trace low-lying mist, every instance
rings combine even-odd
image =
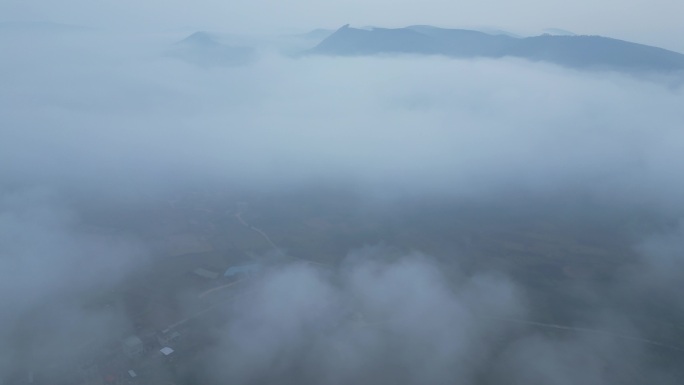
[[[677,204],[683,185],[674,177],[680,164],[684,90],[667,84],[610,73],[576,72],[544,64],[510,60],[463,61],[429,57],[335,58],[308,57],[293,59],[266,52],[254,66],[205,68],[160,56],[165,44],[136,43],[129,38],[108,45],[91,38],[85,43],[5,42],[6,59],[2,64],[3,165],[2,178],[7,182],[106,186],[109,191],[134,185],[155,186],[199,177],[276,188],[314,179],[344,180],[370,189],[421,194],[442,193],[481,197],[511,191],[528,193],[585,192],[611,200]]]

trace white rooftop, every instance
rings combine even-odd
[[[161,353],[167,356],[173,353],[175,351],[171,348],[169,347],[163,347],[160,351]]]

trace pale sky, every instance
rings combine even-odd
[[[551,0],[543,2],[530,0],[511,2],[496,0],[465,0],[460,2],[443,0],[361,0],[327,1],[293,0],[286,1],[268,0],[200,0],[190,1],[168,0],[61,0],[3,0],[0,4],[0,21],[48,21],[91,26],[118,27],[123,26],[135,28],[147,27],[156,28],[193,27],[231,32],[271,32],[291,29],[334,28],[349,23],[353,26],[367,25],[396,27],[414,24],[427,24],[448,27],[484,26],[501,28],[520,33],[534,33],[550,27],[565,29],[581,34],[597,34],[659,46],[684,52],[684,42],[680,37],[684,35],[684,0],[581,0],[571,1]]]

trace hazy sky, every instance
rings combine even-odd
[[[298,28],[306,29],[320,27],[335,28],[347,23],[354,25],[399,26],[414,24],[431,24],[449,27],[480,26],[498,27],[521,33],[535,33],[549,27],[567,29],[577,33],[606,35],[659,46],[684,52],[684,45],[679,38],[684,32],[681,16],[684,12],[684,2],[676,0],[634,0],[627,2],[615,0],[592,1],[588,0],[568,1],[555,0],[543,2],[528,0],[513,2],[496,0],[464,1],[431,0],[425,1],[370,0],[326,1],[293,0],[289,1],[213,0],[181,1],[175,0],[104,0],[100,1],[78,0],[53,1],[49,0],[5,0],[0,3],[0,21],[49,21],[97,26],[158,27],[170,28],[187,26],[241,32]]]

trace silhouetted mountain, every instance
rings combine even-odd
[[[231,66],[248,64],[255,59],[256,55],[253,48],[232,46],[220,43],[211,35],[205,32],[196,32],[176,43],[173,47],[166,51],[166,56],[177,58],[195,64],[206,66]]]
[[[366,55],[380,53],[417,53],[434,54],[439,53],[438,46],[430,37],[424,34],[407,28],[395,29],[385,29],[379,28],[370,30],[351,28],[346,24],[308,52],[315,53],[345,55]]]
[[[220,46],[221,44],[216,41],[211,35],[205,32],[195,32],[184,39],[175,44],[177,45],[198,46]]]
[[[684,69],[684,55],[679,53],[659,48],[620,40],[597,36],[565,36],[547,35],[523,38],[518,38],[505,34],[495,35],[471,30],[457,29],[448,29],[426,26],[416,26],[394,29],[377,28],[370,30],[356,29],[345,25],[306,53],[333,55],[366,55],[390,53],[444,55],[463,58],[486,57],[492,58],[517,57],[535,61],[545,61],[575,68],[587,68],[624,70],[671,71]]]
[[[620,40],[597,36],[561,36],[544,35],[540,36],[521,39],[511,56],[523,57],[533,60],[542,60],[577,68],[598,67],[621,69],[669,71],[684,69],[684,55],[664,49]]]
[[[520,38],[521,36],[510,32],[499,29],[487,27],[479,27],[477,28],[469,28],[464,30],[473,31],[485,33],[489,35],[504,35],[512,37]],[[426,25],[415,25],[406,27],[408,29],[414,30],[418,32],[429,34],[436,31],[445,29],[437,27]]]

